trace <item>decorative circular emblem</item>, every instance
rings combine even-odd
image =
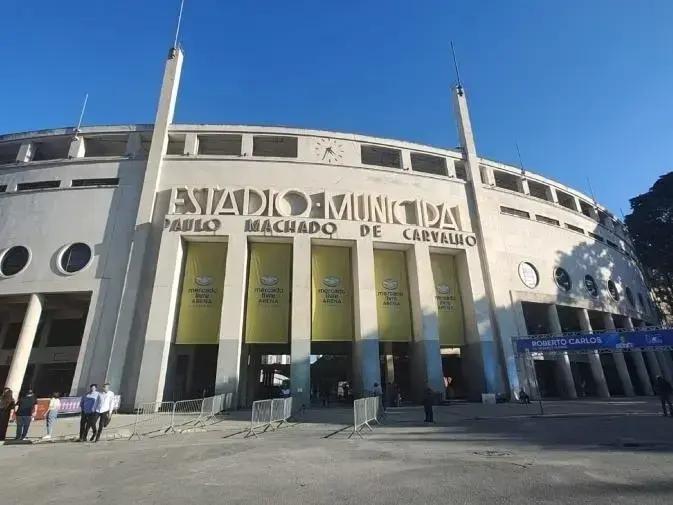
[[[618,289],[616,285],[613,280],[608,280],[607,285],[609,294],[615,301],[619,301],[620,297]]]
[[[449,286],[445,284],[440,284],[436,286],[436,289],[438,293],[444,295],[448,295],[452,293],[452,288]]]
[[[265,275],[267,276],[261,276],[260,278],[260,282],[262,285],[269,286],[273,286],[277,284],[279,280],[278,277],[270,275]]]
[[[626,297],[629,303],[632,307],[635,306],[634,297],[631,289],[629,288],[631,287],[626,287],[625,290]]]
[[[386,278],[382,282],[383,287],[387,290],[393,290],[397,289],[399,284],[398,280],[390,278]]]
[[[584,280],[584,285],[587,292],[593,297],[598,297],[598,288],[596,283],[594,279],[591,275],[585,275]]]
[[[570,277],[567,271],[559,266],[554,269],[554,280],[558,287],[564,291],[569,291],[572,287],[572,282]]]
[[[525,286],[532,289],[538,286],[539,280],[539,275],[535,267],[531,263],[525,262],[519,263],[518,272],[519,276],[521,280]]]
[[[202,286],[208,286],[213,282],[213,278],[209,276],[198,276],[194,278],[194,281],[197,285]]]
[[[335,276],[329,276],[322,279],[322,284],[327,287],[330,288],[334,288],[338,287],[341,281],[339,277]]]

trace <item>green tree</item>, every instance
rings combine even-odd
[[[625,219],[637,253],[649,278],[650,286],[655,293],[661,305],[660,309],[668,316],[673,315],[673,171],[660,177],[648,192],[635,197],[630,200],[632,211]]]

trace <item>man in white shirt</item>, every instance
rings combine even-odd
[[[98,415],[98,423],[99,421],[98,429],[95,435],[95,443],[99,440],[104,427],[107,427],[111,419],[113,408],[115,394],[110,389],[110,383],[105,383],[102,390],[99,394],[99,398],[96,407],[96,412]]]

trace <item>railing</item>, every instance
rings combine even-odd
[[[292,413],[292,397],[286,398],[253,401],[250,427],[245,437],[253,436],[257,437],[258,432],[265,433],[269,428],[275,430],[288,421]]]
[[[374,422],[379,423],[378,419],[381,405],[381,398],[378,396],[371,396],[355,400],[353,405],[354,419],[353,430],[348,438],[350,438],[356,434],[362,438],[361,432],[363,428],[367,428],[371,431],[373,431],[370,423]]]
[[[144,436],[159,435],[171,432],[182,432],[199,427],[203,428],[219,413],[231,406],[232,394],[228,393],[199,399],[174,402],[152,402],[140,404],[137,409],[130,439],[136,437],[140,439]]]

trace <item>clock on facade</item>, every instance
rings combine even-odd
[[[343,144],[334,139],[326,138],[318,138],[315,144],[314,150],[319,161],[330,163],[337,163],[342,160],[344,151]]]

